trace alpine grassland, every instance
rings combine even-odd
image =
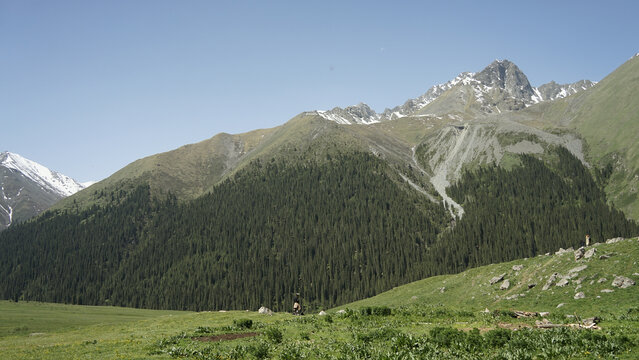
[[[625,288],[614,285],[617,277],[622,276],[634,281],[639,280],[639,238],[632,238],[592,244],[584,249],[592,254],[575,260],[575,249],[471,269],[459,274],[432,277],[402,286],[374,297],[317,313],[296,316],[283,312],[260,314],[256,310],[184,312],[4,301],[0,303],[0,345],[5,359],[352,359],[635,359],[639,348],[639,288],[636,284]],[[576,292],[583,292],[584,298],[575,297]],[[508,280],[510,287],[502,286]]]

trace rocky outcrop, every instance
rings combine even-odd
[[[500,290],[507,290],[510,286],[510,282],[507,278],[506,280],[504,280],[500,287]]]
[[[489,283],[491,284],[489,285],[493,285],[503,280],[506,274],[507,273],[503,273],[503,274],[496,276],[490,279]]]
[[[627,288],[636,284],[635,281],[629,278],[622,276],[616,276],[612,283],[612,286],[617,287],[623,289]]]

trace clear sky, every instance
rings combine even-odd
[[[238,133],[281,125],[301,111],[339,107],[365,102],[379,112],[425,93],[430,86],[448,81],[463,71],[479,71],[495,59],[508,59],[520,66],[534,87],[553,80],[563,84],[583,79],[600,80],[639,51],[639,2],[635,1],[352,1],[169,1],[157,0],[59,1],[0,0],[0,151],[12,151],[81,181],[101,180],[136,159],[212,137],[219,132]]]

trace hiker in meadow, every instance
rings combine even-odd
[[[301,294],[297,293],[296,293],[293,300],[294,303],[293,308],[293,315],[302,315],[302,311],[300,303],[299,295]]]
[[[586,246],[590,246],[590,239],[591,239],[589,234],[586,234],[585,236],[585,240]]]

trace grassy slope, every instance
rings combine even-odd
[[[208,345],[182,339],[175,345],[182,349],[215,347],[215,351],[228,352],[248,346],[256,346],[264,342],[266,329],[277,326],[283,333],[284,341],[281,345],[271,345],[271,355],[292,350],[296,347],[298,351],[343,351],[344,344],[379,333],[390,332],[388,336],[400,332],[414,336],[425,336],[436,326],[450,326],[460,329],[478,328],[487,329],[494,328],[505,322],[518,326],[533,323],[531,319],[516,320],[508,317],[480,313],[483,308],[507,310],[550,311],[552,322],[575,321],[564,316],[575,314],[580,317],[599,316],[603,318],[601,325],[607,333],[620,331],[638,341],[639,325],[636,319],[624,318],[630,308],[639,308],[639,285],[619,290],[610,286],[615,274],[624,275],[638,280],[634,273],[639,272],[639,239],[635,238],[614,244],[598,244],[596,257],[576,263],[572,253],[539,257],[473,269],[460,274],[434,277],[402,286],[372,298],[350,304],[341,308],[357,309],[366,306],[388,306],[398,310],[389,318],[334,317],[334,321],[327,321],[315,316],[295,317],[282,313],[270,317],[251,312],[170,312],[104,307],[75,306],[54,304],[0,302],[0,347],[5,358],[48,358],[55,359],[78,358],[170,358],[167,354],[149,355],[152,350],[170,350],[172,344],[160,348],[157,344],[183,332],[193,334],[198,327],[218,328],[232,326],[235,319],[251,319],[261,336]],[[582,264],[588,265],[575,279],[586,277],[580,290],[586,294],[586,299],[574,300],[575,283],[562,288],[554,287],[546,291],[541,289],[548,276],[554,272],[565,274],[571,269]],[[505,272],[512,285],[508,291],[498,290],[500,284],[488,285],[489,278]],[[506,301],[503,297],[523,292],[525,297]],[[516,264],[524,266],[518,274],[511,269]],[[530,290],[526,289],[529,282],[536,282],[537,286]],[[615,289],[614,293],[600,293],[603,288]],[[609,259],[599,260],[601,254],[613,254]],[[632,352],[625,352],[621,358],[632,358]],[[602,277],[608,278],[601,285],[595,281]],[[247,331],[229,329],[221,332]],[[558,303],[566,304],[557,310]]]
[[[637,193],[639,186],[639,143],[636,138],[639,133],[639,56],[626,62],[591,89],[570,97],[530,109],[530,113],[539,116],[546,127],[570,130],[579,134],[587,141],[589,162],[601,166],[611,163],[614,167],[614,172],[606,190],[611,201],[625,212],[628,217],[639,220],[639,199]]]
[[[450,307],[475,311],[487,308],[513,309],[529,311],[556,311],[558,304],[565,303],[560,311],[568,313],[577,312],[585,316],[601,315],[601,311],[610,312],[626,312],[629,306],[639,307],[639,285],[626,289],[618,289],[611,286],[615,275],[623,275],[639,282],[639,276],[631,275],[639,272],[639,239],[635,238],[614,244],[598,244],[591,246],[597,249],[596,256],[575,262],[573,252],[556,255],[541,255],[534,258],[518,260],[506,263],[485,266],[468,270],[460,274],[433,277],[395,288],[382,294],[341,307],[384,306],[394,307],[413,304],[445,304]],[[556,272],[564,276],[572,269],[581,265],[588,265],[566,287],[554,287],[545,291],[541,289],[550,276]],[[506,272],[505,279],[509,279],[511,285],[508,290],[499,290],[501,283],[493,285],[488,284],[491,278]],[[587,298],[576,300],[572,297],[579,291],[585,293]],[[510,300],[504,299],[515,294],[524,294],[525,296]],[[523,265],[523,269],[518,272],[512,270],[512,265]],[[574,280],[585,277],[578,290]],[[600,260],[599,256],[605,254],[615,254],[608,259]],[[601,289],[614,289],[614,293],[601,293]],[[530,283],[537,283],[535,287],[528,289]],[[602,278],[608,279],[602,283],[596,282]]]

